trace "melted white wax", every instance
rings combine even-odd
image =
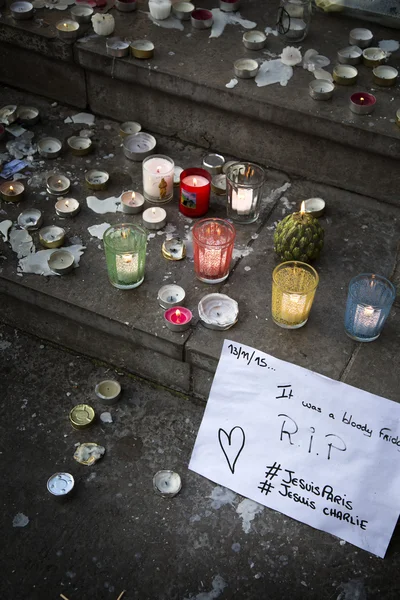
[[[11,245],[13,251],[17,253],[17,258],[22,258],[27,256],[31,253],[35,251],[32,238],[26,230],[12,229],[9,236],[9,241]]]
[[[220,37],[228,23],[233,25],[238,24],[247,29],[252,29],[256,27],[257,23],[243,18],[239,13],[228,13],[224,12],[217,8],[211,11],[213,15],[213,22],[211,32],[209,38],[216,38]]]
[[[20,273],[43,275],[44,276],[50,276],[59,275],[49,269],[48,262],[49,258],[57,249],[47,249],[45,250],[41,250],[36,253],[32,253],[25,257],[20,259],[18,269]],[[63,248],[71,253],[74,257],[74,268],[78,267],[81,255],[84,253],[85,247],[81,245],[64,246]]]
[[[118,212],[122,212],[121,201],[121,197],[110,197],[103,200],[100,199],[95,196],[88,196],[87,199],[87,206],[93,211],[98,214],[114,213]]]
[[[227,88],[234,88],[238,83],[238,79],[234,78],[233,78],[224,86]]]
[[[91,236],[97,238],[101,240],[103,239],[104,232],[111,226],[109,223],[101,223],[103,224],[94,225],[90,227],[88,227],[88,230]]]
[[[148,18],[156,25],[163,28],[174,29],[182,30],[183,32],[184,28],[183,23],[178,19],[173,16],[170,16],[166,19],[162,20],[158,20],[153,17],[150,13],[146,13],[148,14]]]
[[[285,87],[293,75],[293,67],[286,65],[285,66],[279,58],[275,60],[265,61],[260,67],[259,71],[255,79],[255,81],[258,87],[279,83]]]
[[[244,499],[237,507],[236,511],[239,515],[243,522],[242,525],[243,530],[245,533],[249,533],[251,529],[251,523],[254,519],[256,515],[262,513],[265,507],[249,499]]]
[[[8,241],[8,232],[10,228],[12,225],[12,221],[10,220],[5,220],[1,222],[0,223],[0,232],[3,236],[3,238],[5,242]]]

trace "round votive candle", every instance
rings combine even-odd
[[[157,20],[164,20],[168,18],[171,12],[171,4],[170,0],[149,0],[149,10],[152,17]]]
[[[213,21],[213,14],[210,10],[202,9],[195,9],[191,14],[191,23],[194,28],[199,29],[207,29],[212,27]]]
[[[372,32],[368,29],[364,28],[356,28],[351,30],[349,36],[349,43],[363,49],[368,47],[372,42],[373,36]]]
[[[355,65],[360,63],[362,58],[362,49],[355,45],[353,46],[349,46],[345,48],[341,49],[337,52],[337,58],[338,62],[342,64],[346,64]]]
[[[61,198],[56,202],[55,207],[56,214],[60,217],[73,217],[79,212],[80,208],[80,203],[76,199],[72,198]]]
[[[133,224],[119,224],[109,227],[104,233],[103,238],[107,267],[110,283],[115,287],[119,289],[132,289],[137,287],[144,281],[147,240],[147,232],[140,226]]]
[[[370,114],[374,111],[376,103],[376,97],[370,93],[364,92],[357,92],[359,93],[352,94],[350,98],[350,110],[354,113],[360,115],[365,115]]]
[[[165,203],[171,200],[173,196],[174,162],[172,159],[164,155],[154,155],[146,158],[143,162],[143,184],[144,196],[149,202],[156,203]]]
[[[48,177],[46,181],[47,187],[48,192],[53,195],[63,195],[69,192],[70,186],[70,181],[66,176],[55,174]]]
[[[152,207],[147,209],[143,213],[142,218],[143,224],[147,229],[154,230],[159,230],[163,228],[166,224],[167,218],[167,213],[163,208],[159,207]]]
[[[311,97],[315,100],[321,101],[328,100],[332,97],[335,87],[331,81],[321,79],[317,79],[310,82],[309,87],[309,93]]]
[[[372,341],[378,338],[382,330],[396,296],[396,289],[390,281],[382,276],[374,274],[359,274],[350,281],[349,287],[345,317],[345,331],[349,337],[357,341],[364,342]]]
[[[273,272],[272,291],[272,317],[275,323],[283,328],[290,329],[296,329],[304,326],[308,319],[313,302],[316,289],[319,281],[319,277],[315,269],[309,265],[305,263],[294,261],[289,261],[281,264],[276,267]]]
[[[209,172],[204,169],[198,168],[191,168],[183,171],[180,175],[180,196],[179,209],[182,214],[189,217],[196,217],[203,216],[208,211],[210,199],[211,183],[212,178]]]
[[[96,384],[95,389],[95,393],[98,399],[103,403],[108,405],[112,405],[116,403],[120,397],[121,391],[121,386],[119,382],[115,380],[104,380]]]
[[[190,310],[185,307],[180,306],[167,309],[164,314],[164,318],[167,326],[171,331],[177,332],[181,332],[185,331],[190,328],[191,323],[192,319],[192,314]]]
[[[166,284],[159,289],[157,299],[159,304],[162,308],[167,309],[174,307],[177,307],[182,304],[185,298],[185,292],[183,288],[175,284]]]
[[[55,250],[50,256],[48,260],[48,265],[51,270],[59,275],[63,275],[67,274],[73,270],[74,266],[74,257],[72,253],[66,250],[62,249],[63,250]]]
[[[236,222],[245,224],[255,222],[259,216],[261,204],[262,192],[265,181],[265,171],[256,164],[248,162],[238,162],[229,167],[226,174],[227,194],[227,217]]]
[[[11,183],[5,182],[0,185],[0,191],[1,197],[4,201],[9,202],[18,202],[22,200],[25,189],[24,185],[18,181],[14,181]]]
[[[121,197],[122,212],[126,214],[137,214],[143,211],[144,203],[144,199],[143,195],[138,192],[132,191],[127,191],[122,194]]]
[[[388,87],[393,86],[396,82],[398,76],[398,72],[396,68],[389,66],[385,65],[381,65],[373,69],[373,74],[374,82],[378,85],[382,87]]]
[[[57,33],[59,38],[65,40],[73,40],[77,38],[79,28],[79,24],[77,21],[70,19],[65,19],[60,21],[56,24]]]
[[[43,228],[39,231],[39,240],[41,244],[44,248],[57,248],[63,245],[65,238],[65,231],[60,227],[55,226],[47,226]]]
[[[220,219],[203,219],[195,224],[192,229],[194,257],[194,268],[196,277],[201,281],[208,283],[219,283],[228,278],[236,233],[233,224],[226,220]]]

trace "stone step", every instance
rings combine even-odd
[[[362,356],[368,356],[369,383],[381,380],[382,357],[390,347],[394,354],[400,350],[400,312],[394,308],[391,319],[380,339],[367,349],[349,339],[344,333],[343,324],[347,287],[351,277],[361,272],[377,272],[399,281],[398,249],[400,209],[366,197],[302,179],[292,179],[282,172],[269,169],[260,219],[255,224],[238,226],[231,275],[225,283],[215,286],[207,285],[196,280],[190,256],[181,262],[168,262],[161,256],[161,246],[167,232],[188,238],[193,221],[179,214],[177,198],[166,206],[169,228],[149,238],[145,281],[137,290],[121,291],[111,286],[108,280],[102,242],[89,234],[88,227],[105,222],[113,224],[127,219],[120,213],[97,214],[88,208],[86,198],[94,193],[86,190],[83,175],[88,168],[103,167],[111,174],[109,189],[95,194],[102,199],[118,195],[125,189],[142,190],[142,165],[124,158],[118,133],[119,123],[97,117],[93,130],[94,154],[82,157],[71,156],[66,150],[57,160],[35,160],[27,174],[25,199],[17,205],[1,203],[1,220],[10,219],[15,222],[22,209],[35,206],[43,212],[45,225],[55,224],[66,229],[66,245],[81,243],[86,247],[78,268],[64,277],[46,277],[18,272],[18,258],[8,244],[0,241],[0,320],[48,340],[112,364],[164,386],[203,398],[207,397],[224,338],[243,343],[336,379],[346,377],[357,355],[358,370],[362,368]],[[300,206],[298,201],[313,196],[324,197],[327,207],[326,216],[320,220],[326,232],[326,247],[316,266],[321,278],[309,323],[303,328],[294,332],[281,329],[271,321],[271,275],[277,260],[273,251],[273,224]],[[88,126],[64,123],[64,119],[76,111],[62,106],[51,106],[49,101],[7,88],[3,93],[4,102],[36,106],[41,110],[42,120],[32,128],[38,138],[47,134],[64,139]],[[240,316],[236,326],[225,333],[206,329],[198,322],[197,305],[202,296],[215,291],[227,293],[239,302]],[[180,284],[186,290],[186,305],[194,314],[194,327],[183,334],[170,332],[164,325],[163,312],[157,301],[158,289],[167,282]],[[54,212],[55,199],[44,194],[46,173],[54,171],[67,174],[72,183],[70,195],[81,202],[81,211],[74,219],[60,219]],[[157,135],[159,151],[172,157],[177,165],[184,167],[200,166],[205,149]],[[226,217],[225,199],[213,195],[209,216]],[[396,374],[385,373],[386,385],[391,392],[396,389]],[[133,215],[128,219],[140,224],[140,216]],[[37,233],[33,233],[34,244],[40,249]],[[0,155],[5,149],[4,142],[0,142]]]
[[[139,0],[139,11],[126,14],[113,10],[116,22],[116,34],[123,38],[150,39],[155,43],[155,56],[152,60],[114,59],[106,55],[106,38],[86,37],[72,45],[63,44],[56,36],[55,24],[60,18],[59,11],[38,10],[37,14],[50,24],[41,28],[36,21],[15,21],[5,12],[1,18],[0,38],[2,55],[6,58],[0,64],[0,79],[6,83],[81,107],[87,103],[93,112],[119,120],[138,120],[147,129],[218,151],[257,160],[262,164],[299,176],[370,196],[391,204],[400,205],[398,190],[400,179],[400,130],[395,123],[395,114],[400,105],[399,87],[378,89],[373,86],[371,69],[360,64],[357,86],[337,86],[333,99],[327,102],[315,102],[307,93],[312,74],[297,66],[287,86],[275,85],[258,88],[253,80],[241,80],[232,90],[225,87],[233,76],[233,61],[244,56],[265,59],[281,53],[284,43],[273,35],[268,35],[266,50],[256,52],[244,49],[241,39],[244,29],[238,25],[227,25],[221,37],[209,39],[210,32],[194,30],[189,23],[182,24],[183,30],[165,28],[151,22],[147,13],[147,3]],[[312,47],[331,59],[330,71],[335,63],[337,50],[347,45],[350,30],[365,23],[347,17],[317,13],[313,18],[310,34],[301,45],[303,52]],[[348,107],[350,93],[361,90],[372,91],[377,95],[377,107],[373,115],[361,117],[351,113]],[[254,0],[245,3],[240,15],[257,23],[257,29],[274,26],[276,6],[271,4],[260,13],[259,3]],[[371,24],[376,40],[396,38],[398,32]],[[390,64],[400,67],[399,52],[390,57]],[[209,0],[203,4],[212,8],[213,3]]]

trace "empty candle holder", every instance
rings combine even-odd
[[[201,281],[212,284],[221,282],[228,278],[236,233],[234,226],[228,221],[221,219],[203,219],[195,224],[192,229],[194,257],[194,268],[196,277]]]
[[[108,274],[110,282],[113,286],[119,289],[130,289],[138,287],[144,281],[147,240],[147,232],[140,226],[133,224],[117,224],[107,229],[104,234],[103,238]]]
[[[357,341],[364,342],[369,342],[378,338],[382,330],[396,296],[396,290],[393,284],[389,280],[382,276],[374,274],[359,274],[350,281],[349,287],[345,317],[345,331],[348,336]]]
[[[245,224],[255,222],[259,216],[261,203],[262,192],[265,180],[265,171],[256,164],[248,162],[238,162],[231,165],[228,169],[226,175],[227,199],[227,217],[239,223]]]
[[[146,158],[143,162],[143,186],[144,196],[149,202],[157,204],[169,202],[173,196],[174,166],[174,161],[170,158],[164,155],[156,155]]]
[[[308,264],[296,261],[289,261],[280,264],[273,270],[272,285],[272,317],[275,323],[282,328],[291,329],[296,329],[306,325],[313,302],[317,285],[318,287],[319,277],[315,269]]]

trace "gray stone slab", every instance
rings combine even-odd
[[[85,108],[87,104],[85,76],[82,68],[71,62],[55,60],[46,56],[42,56],[30,50],[6,43],[0,42],[0,52],[1,56],[0,67],[0,80],[3,84],[15,86],[26,91],[48,97],[81,108]],[[4,94],[2,89],[2,102]]]
[[[336,379],[340,378],[357,345],[345,335],[343,323],[348,284],[353,276],[361,272],[376,272],[389,277],[395,263],[397,245],[400,232],[400,211],[347,192],[340,192],[336,189],[298,180],[289,188],[253,244],[251,253],[241,259],[222,291],[238,301],[240,311],[238,324],[226,332],[218,332],[210,337],[209,332],[200,323],[186,345],[186,359],[202,369],[215,370],[224,338],[255,347],[260,350]],[[299,206],[300,201],[312,196],[324,197],[327,207],[326,216],[320,220],[325,230],[325,247],[321,258],[316,264],[320,279],[309,321],[303,328],[293,331],[281,329],[272,322],[271,311],[272,270],[278,262],[273,250],[273,237],[274,223]]]
[[[392,309],[391,313],[379,338],[375,342],[358,344],[357,350],[343,380],[349,384],[395,401],[400,402],[399,379],[399,373],[396,366],[400,350],[400,315],[399,306],[395,305]]]
[[[398,573],[400,541],[399,530],[395,531],[385,559],[381,560],[335,537],[314,529],[266,508],[251,521],[247,534],[237,510],[243,498],[233,493],[230,502],[217,509],[211,498],[217,485],[187,469],[203,410],[201,405],[115,371],[1,326],[0,331],[1,350],[0,375],[2,386],[0,406],[8,422],[2,433],[4,492],[2,502],[3,543],[7,550],[2,559],[2,594],[4,598],[39,600],[58,597],[116,599],[123,589],[127,600],[150,598],[173,600],[194,598],[295,600],[341,600],[345,599],[397,600],[400,592]],[[105,409],[94,396],[94,384],[105,378],[117,378],[124,389],[119,403],[110,409],[114,423],[106,425],[99,420],[87,431],[75,431],[70,425],[67,414],[77,403],[90,402],[98,417]],[[163,499],[153,492],[152,477],[158,470],[167,468],[180,472],[183,489],[174,500]],[[76,484],[75,495],[62,504],[47,494],[46,483],[48,477],[59,470],[73,473]],[[93,440],[107,448],[104,458],[91,467],[80,465],[73,459],[75,443]],[[30,519],[25,529],[12,527],[13,518],[20,512]]]

